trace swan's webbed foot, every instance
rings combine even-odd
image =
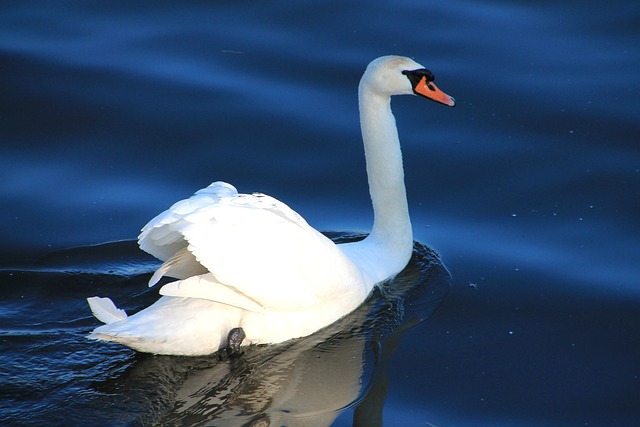
[[[229,357],[236,357],[242,355],[241,344],[246,336],[244,331],[241,327],[237,327],[230,330],[228,334],[226,352]]]

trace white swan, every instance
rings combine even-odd
[[[373,229],[367,238],[359,242],[337,245],[307,224],[304,219],[282,202],[263,194],[238,194],[234,186],[218,181],[185,200],[180,201],[150,221],[138,236],[141,249],[164,261],[148,284],[152,287],[163,275],[179,279],[160,288],[161,298],[151,306],[129,317],[107,298],[92,297],[87,299],[95,316],[107,324],[94,329],[89,338],[120,343],[142,352],[178,355],[205,355],[227,346],[237,349],[240,344],[273,343],[308,335],[346,315],[362,303],[375,285],[395,275],[405,267],[412,255],[413,239],[405,191],[401,151],[394,118],[390,108],[390,96],[400,94],[418,94],[452,107],[455,100],[435,87],[433,73],[407,57],[385,56],[370,62],[359,84],[360,117],[370,191],[374,212]]]

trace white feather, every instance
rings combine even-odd
[[[170,283],[160,288],[160,294],[165,296],[199,298],[217,302],[244,310],[259,313],[266,313],[265,308],[256,301],[241,292],[232,286],[227,286],[216,281],[213,274],[209,273]]]
[[[91,297],[87,299],[92,312],[96,318],[104,323],[109,324],[127,319],[127,315],[125,311],[116,307],[110,298]]]
[[[179,250],[171,257],[162,264],[154,273],[150,279],[148,285],[150,287],[154,286],[163,276],[167,276],[179,279],[185,279],[194,276],[206,273],[207,271],[195,258],[191,252],[190,253],[186,247]]]

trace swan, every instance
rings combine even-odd
[[[179,279],[160,287],[160,300],[130,317],[108,298],[92,297],[87,299],[94,316],[105,324],[94,329],[88,338],[119,343],[141,352],[160,354],[193,356],[211,354],[225,347],[230,354],[239,354],[241,345],[277,343],[311,334],[351,312],[365,300],[375,286],[399,273],[408,263],[412,254],[413,239],[405,188],[401,149],[390,101],[392,95],[417,94],[453,108],[455,100],[437,88],[431,72],[410,58],[398,56],[385,56],[374,60],[368,65],[360,81],[358,93],[361,127],[374,220],[372,231],[363,241],[336,244],[312,227],[299,215],[284,203],[264,194],[241,194],[229,183],[215,182],[186,199],[178,202],[151,220],[142,230],[138,239],[139,247],[163,262],[150,279],[149,286],[154,286],[164,276]]]

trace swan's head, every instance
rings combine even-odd
[[[433,74],[423,66],[409,58],[400,56],[385,56],[376,59],[369,64],[360,82],[360,88],[368,90],[378,94],[387,96],[407,94],[415,94],[452,107],[455,106],[455,100],[437,88],[434,83],[435,78]]]

